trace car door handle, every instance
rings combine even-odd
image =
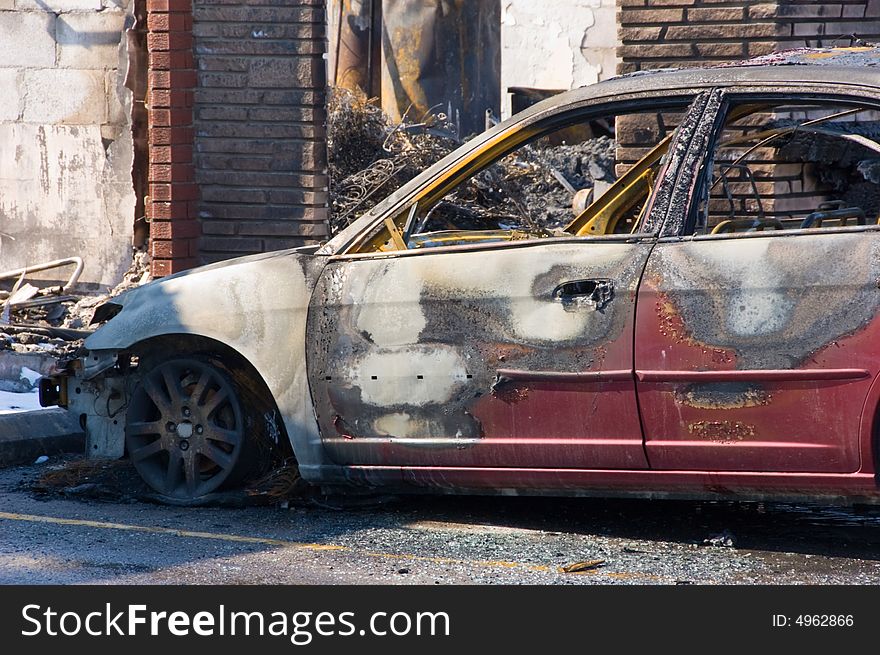
[[[565,282],[556,287],[553,293],[553,298],[568,306],[576,306],[585,305],[597,310],[601,310],[609,302],[613,299],[613,281],[605,279],[588,279]]]

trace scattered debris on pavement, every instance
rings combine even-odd
[[[707,538],[703,540],[703,544],[709,546],[727,548],[735,548],[735,540],[733,535],[728,530],[724,530],[722,533]]]
[[[598,559],[596,560],[581,561],[558,567],[558,572],[563,573],[579,573],[596,570],[606,565],[605,560]]]
[[[144,501],[168,504],[170,500],[156,495],[140,478],[129,459],[87,458],[80,456],[68,456],[50,463],[28,488],[37,498],[56,497],[72,497],[93,500],[124,502]],[[289,507],[292,500],[316,492],[302,480],[295,465],[290,460],[263,477],[252,482],[244,488],[227,490],[207,495],[192,505],[222,507],[281,506]],[[34,464],[47,465],[48,459],[39,458]]]
[[[30,490],[38,497],[56,496],[121,501],[131,501],[142,498],[147,494],[148,490],[128,460],[98,459],[88,459],[81,457],[70,457],[49,465],[30,486]]]

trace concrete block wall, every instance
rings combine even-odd
[[[128,63],[126,31],[134,22],[127,0],[1,0],[0,5],[0,213],[0,271],[74,255],[82,255],[86,263],[82,281],[104,286],[115,284],[131,263],[131,247],[136,201],[132,180],[133,151],[130,112],[133,96],[125,85]]]
[[[201,224],[200,261],[208,262],[244,254],[287,248],[323,241],[328,236],[327,217],[328,187],[325,132],[326,42],[326,18],[323,0],[290,0],[286,2],[254,2],[250,0],[193,0],[194,40],[197,81],[194,98],[194,148],[195,178],[202,193],[197,212]]]
[[[615,0],[569,0],[565,2],[535,2],[531,0],[502,0],[501,36],[502,46],[501,69],[502,117],[510,116],[510,99],[506,89],[510,87],[522,87],[560,90],[566,90],[604,80],[616,74],[617,65]]]

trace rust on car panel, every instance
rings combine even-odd
[[[875,281],[880,277],[880,231],[851,231],[715,237],[702,237],[676,242],[664,239],[653,251],[642,283],[637,324],[636,371],[649,460],[654,468],[728,468],[738,470],[781,470],[853,472],[859,468],[859,421],[869,388],[878,371],[878,340],[880,297]],[[718,420],[715,410],[725,410],[724,420],[751,425],[753,430],[743,434],[735,458],[689,444],[697,433],[683,426]]]
[[[644,465],[631,365],[633,315],[637,285],[651,246],[632,238],[591,242],[535,242],[525,247],[498,247],[481,253],[427,252],[414,257],[341,259],[329,263],[318,283],[309,316],[309,333],[322,335],[309,346],[311,385],[326,446],[338,462],[436,464],[443,462],[476,465],[506,458],[524,464],[557,465],[602,457],[603,437],[624,436],[626,456],[613,455],[615,444],[608,442],[604,458],[637,468]],[[553,293],[563,282],[607,277],[615,282],[615,297],[601,308],[595,305],[567,306]],[[342,416],[355,439],[344,443],[333,437],[335,416]],[[578,446],[579,439],[597,438],[593,452]]]
[[[698,383],[685,386],[675,391],[676,402],[692,407],[703,409],[733,409],[747,407],[767,406],[771,401],[773,395],[769,393],[760,385],[747,383],[730,382],[728,383]]]
[[[493,383],[491,392],[493,396],[505,403],[510,404],[517,403],[527,398],[530,390],[527,386],[514,383],[500,376],[494,385]]]
[[[755,436],[755,427],[738,421],[720,421],[699,421],[692,423],[687,427],[690,433],[699,438],[725,443],[735,443]]]

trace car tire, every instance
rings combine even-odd
[[[126,416],[125,441],[129,458],[145,483],[164,498],[178,502],[193,502],[223,488],[234,487],[257,468],[266,448],[262,434],[259,404],[218,357],[207,355],[191,355],[170,358],[154,364],[142,363],[145,369],[132,393]]]

